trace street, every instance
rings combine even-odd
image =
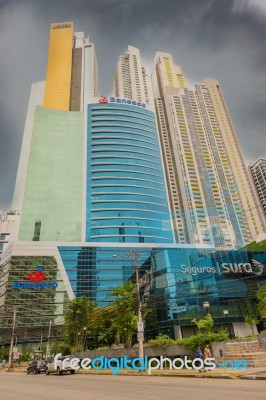
[[[147,400],[190,400],[194,399],[201,400],[248,400],[265,399],[265,381],[246,381],[234,379],[207,379],[174,377],[136,376],[131,376],[71,375],[55,376],[57,375],[28,375],[25,373],[0,373],[0,400],[28,400],[32,399],[45,400],[118,400],[130,400],[134,399]]]

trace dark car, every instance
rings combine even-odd
[[[46,366],[46,362],[42,360],[34,360],[28,365],[27,370],[27,374],[33,373],[34,374],[40,374],[41,372],[45,372]]]

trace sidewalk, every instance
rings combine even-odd
[[[165,376],[163,377],[171,376],[193,378],[202,378],[225,379],[235,379],[266,380],[266,367],[256,368],[252,367],[247,370],[241,369],[242,370],[231,369],[229,368],[225,370],[221,368],[217,368],[213,371],[199,372],[195,370],[189,370],[185,369],[179,370],[171,370],[167,369],[151,371],[151,376]],[[86,370],[80,369],[75,373],[79,374],[102,375],[112,375],[113,371],[111,370]],[[147,376],[149,371],[135,371],[123,370],[118,373],[118,375],[133,376]],[[13,371],[6,368],[0,368],[0,372],[14,372],[26,373],[26,367],[22,366],[23,367],[15,367]]]

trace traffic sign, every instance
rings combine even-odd
[[[13,359],[16,360],[14,359],[19,359],[20,355],[20,353],[18,352],[13,352]]]
[[[144,326],[143,322],[138,322],[138,332],[143,332],[144,330]]]

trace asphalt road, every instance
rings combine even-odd
[[[265,381],[253,381],[192,378],[141,376],[116,376],[84,375],[67,375],[59,376],[53,375],[45,376],[44,374],[38,375],[28,375],[25,373],[17,373],[0,373],[0,400],[30,400],[32,399],[43,400],[130,400],[134,399],[139,400],[229,400],[248,400],[265,399],[266,386]]]

